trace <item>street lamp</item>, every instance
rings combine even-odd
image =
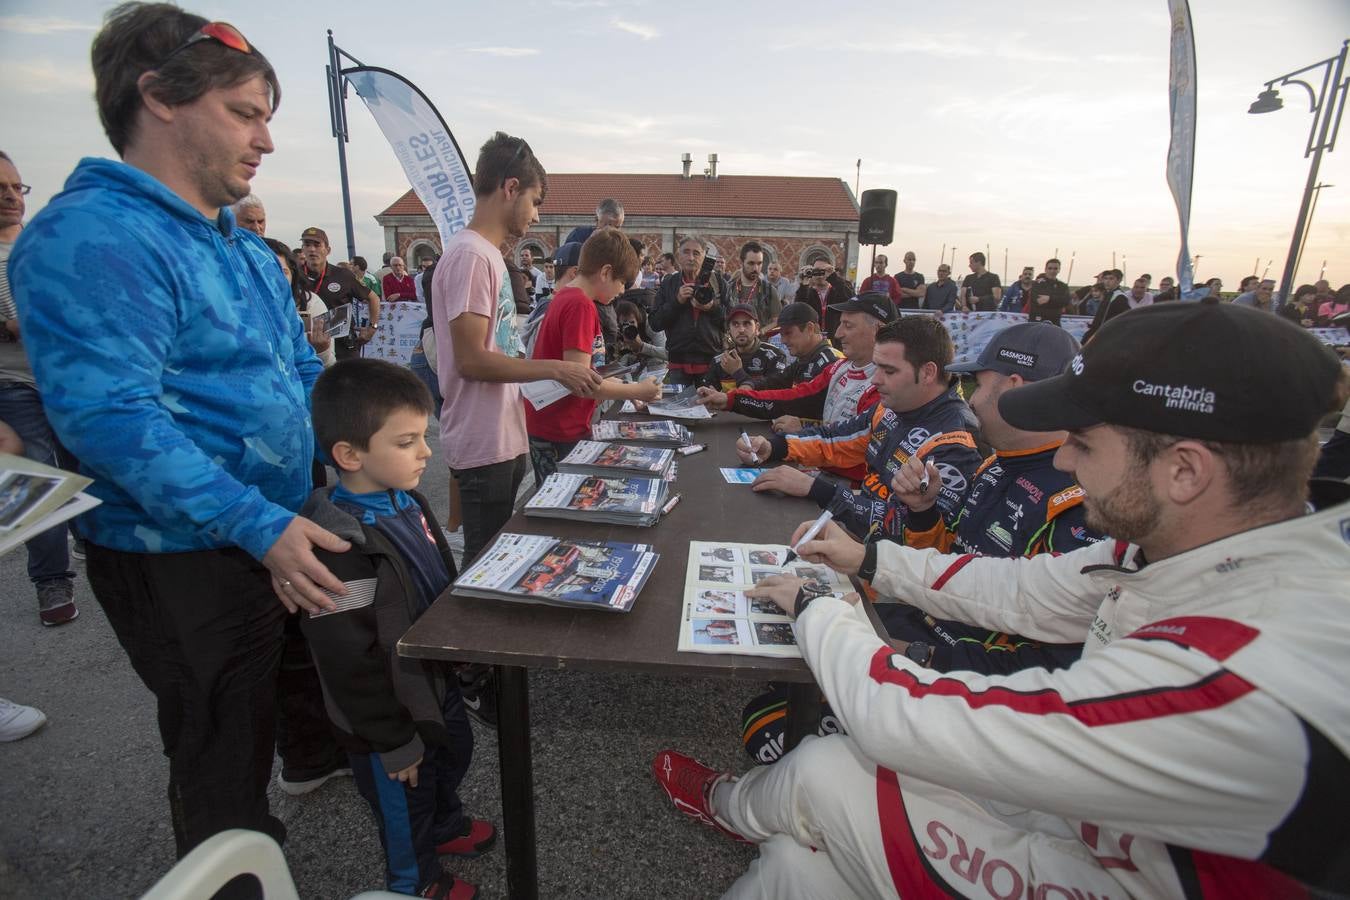
[[[1249,114],[1262,114],[1282,109],[1284,104],[1276,86],[1298,84],[1309,92],[1310,110],[1314,117],[1305,151],[1305,157],[1312,156],[1311,166],[1281,283],[1280,298],[1285,303],[1290,297],[1317,177],[1322,154],[1333,150],[1350,86],[1350,79],[1345,76],[1347,53],[1350,49],[1350,38],[1343,42],[1339,54],[1268,81],[1248,110]],[[1306,73],[1321,73],[1320,90],[1298,77]]]

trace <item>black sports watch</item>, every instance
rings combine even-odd
[[[828,588],[812,587],[813,583],[808,581],[799,588],[794,607],[793,618],[799,618],[809,605],[813,601],[818,597],[833,594],[832,590]]]
[[[935,653],[935,646],[922,641],[910,641],[907,646],[904,653],[907,658],[925,667],[930,667]]]

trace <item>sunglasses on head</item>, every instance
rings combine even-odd
[[[165,57],[160,64],[161,67],[179,53],[202,41],[215,41],[235,51],[247,54],[253,53],[253,48],[238,29],[227,23],[217,21],[205,24]]]
[[[523,159],[526,154],[532,153],[529,147],[528,142],[523,139],[519,139],[518,145],[513,155],[504,170],[501,186],[504,187],[507,180],[511,177],[510,172],[517,162]],[[518,178],[519,181],[519,176],[513,176]]]

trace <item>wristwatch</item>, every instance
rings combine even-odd
[[[799,618],[810,604],[818,597],[833,594],[832,590],[828,588],[812,587],[813,582],[808,581],[800,587],[795,602],[793,618]]]
[[[907,646],[904,653],[909,659],[925,667],[930,667],[935,653],[935,646],[922,641],[910,641]]]

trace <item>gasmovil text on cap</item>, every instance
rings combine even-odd
[[[1165,408],[1213,414],[1216,397],[1213,391],[1201,387],[1177,386],[1148,383],[1142,379],[1137,379],[1132,386],[1135,393],[1147,396],[1159,396],[1165,398]]]

